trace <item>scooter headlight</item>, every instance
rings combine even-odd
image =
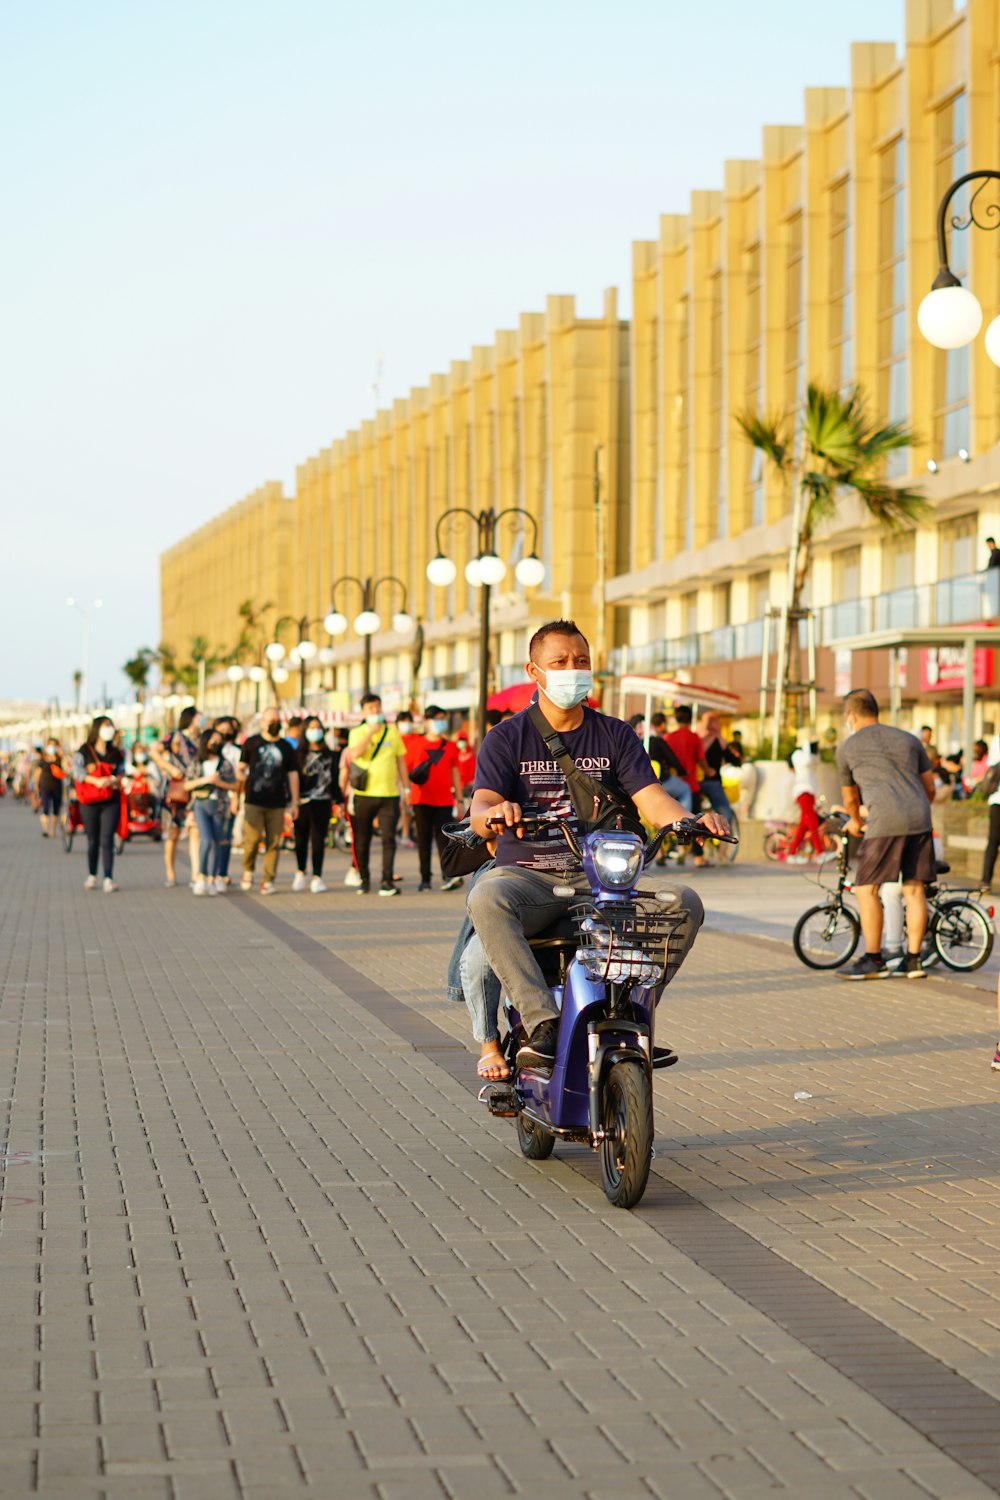
[[[593,852],[594,867],[602,885],[615,890],[627,890],[633,887],[642,869],[642,849],[637,840],[618,837],[608,837],[596,841]]]

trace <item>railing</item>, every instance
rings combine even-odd
[[[925,628],[1000,619],[1000,568],[866,597],[841,601],[816,610],[817,644],[832,646],[839,640],[892,629]],[[763,619],[642,645],[616,647],[609,655],[608,670],[618,677],[628,674],[660,674],[709,663],[759,657],[763,648]],[[800,626],[800,642],[804,645],[804,632]]]

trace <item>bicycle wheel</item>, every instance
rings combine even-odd
[[[764,854],[767,859],[776,862],[780,862],[786,853],[788,844],[788,833],[778,830],[773,830],[766,835],[764,842]]]
[[[969,973],[982,966],[991,954],[994,936],[992,925],[984,911],[968,899],[959,897],[939,903],[932,924],[932,937],[935,949],[947,967]]]
[[[838,968],[852,957],[860,937],[860,921],[853,909],[834,902],[812,907],[800,916],[793,933],[792,944],[797,957],[809,968],[824,970]]]

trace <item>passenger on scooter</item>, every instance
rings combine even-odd
[[[491,819],[507,825],[497,842],[496,868],[485,873],[470,892],[467,908],[490,964],[522,1020],[529,1041],[516,1055],[519,1066],[551,1068],[558,1038],[558,1009],[527,941],[569,911],[576,897],[556,896],[554,887],[571,885],[582,894],[590,891],[581,869],[574,868],[559,827],[546,829],[530,842],[519,825],[524,817],[555,814],[580,831],[565,777],[526,709],[492,729],[480,748],[471,813],[472,828],[483,837],[494,834]],[[589,645],[574,621],[558,620],[543,625],[531,638],[526,675],[538,687],[537,703],[547,723],[558,733],[579,769],[613,791],[631,798],[644,820],[657,829],[680,820],[686,812],[661,786],[641,742],[625,722],[590,709],[585,703],[593,686]],[[691,946],[704,916],[700,898],[688,887],[676,886],[679,903],[688,918],[679,964]],[[729,826],[721,816],[708,812],[701,821],[714,833],[725,834]]]

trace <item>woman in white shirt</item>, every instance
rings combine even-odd
[[[789,845],[786,858],[788,862],[802,863],[807,861],[808,855],[798,853],[808,833],[817,858],[823,853],[823,841],[816,809],[816,800],[818,793],[817,769],[819,764],[818,742],[814,740],[802,744],[791,754],[790,763],[794,775],[793,794],[800,810],[800,821]]]

